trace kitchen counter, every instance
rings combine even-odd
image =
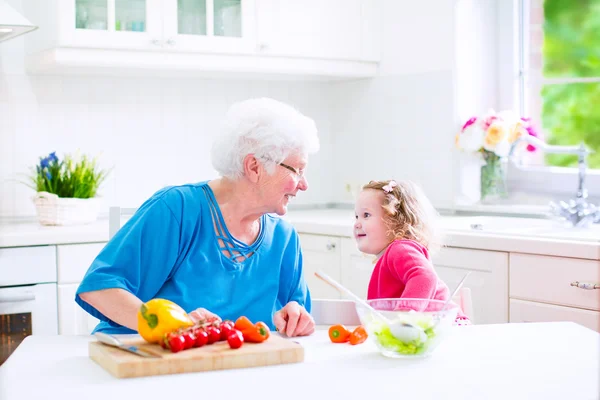
[[[442,216],[440,222],[445,235],[445,242],[448,246],[481,249],[539,254],[600,260],[600,224],[595,224],[591,228],[583,229],[562,226],[559,222],[545,219],[481,216]],[[22,222],[0,221],[0,247],[10,247],[78,243],[104,242],[108,241],[108,220],[99,220],[93,224],[65,227],[43,227],[34,220]],[[290,221],[300,233],[351,237],[354,215],[353,210],[343,209],[316,209],[318,210],[292,211],[283,217]]]
[[[576,397],[580,399],[599,399],[600,334],[571,322],[549,323],[507,324],[454,327],[452,334],[430,357],[422,359],[391,359],[381,356],[370,341],[356,346],[330,343],[325,328],[308,337],[294,338],[305,347],[305,362],[277,366],[125,379],[116,379],[88,358],[87,347],[91,336],[29,336],[0,368],[0,399],[24,400],[54,397],[64,400],[97,399],[171,399],[214,395],[238,399],[261,399],[268,397],[291,399],[318,399],[329,398],[352,399],[384,399],[395,393],[404,398],[438,399],[562,399]]]

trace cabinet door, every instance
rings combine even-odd
[[[74,300],[78,284],[58,284],[58,326],[59,334],[64,335],[89,335],[95,327],[100,321],[83,310]]]
[[[433,259],[434,267],[439,277],[453,290],[467,271],[473,271],[463,286],[470,288],[473,305],[473,312],[472,321],[477,324],[508,323],[508,253],[491,251],[475,250],[459,248],[443,248]]]
[[[120,48],[150,50],[161,50],[163,36],[162,15],[163,0],[49,0],[55,1],[58,12],[59,41],[61,45],[91,48],[106,48],[113,49]]]
[[[547,322],[570,321],[585,326],[600,333],[600,311],[595,311],[582,309],[528,301],[514,299],[510,299],[510,322],[522,323],[523,322]]]
[[[164,45],[166,49],[188,52],[250,54],[256,51],[255,0],[164,0]]]
[[[278,0],[257,0],[257,26],[259,51],[266,55],[348,60],[362,60],[371,59],[379,53],[371,47],[380,40],[368,40],[374,38],[380,24],[378,20],[379,0],[306,0],[300,1]]]
[[[57,245],[58,284],[77,283],[81,282],[85,274],[93,261],[107,243],[87,243],[83,244]]]
[[[358,250],[355,240],[351,238],[342,238],[342,260],[341,264],[342,268],[341,276],[342,284],[352,291],[353,293],[362,298],[366,299],[367,295],[368,287],[374,267],[374,256],[365,254]]]
[[[332,278],[339,282],[340,280],[340,238],[336,237],[306,234],[300,234],[300,242],[303,254],[303,266],[304,276],[311,293],[311,297],[315,299],[339,299],[340,295],[338,291],[322,281],[313,274],[319,270],[324,272]]]

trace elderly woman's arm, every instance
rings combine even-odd
[[[137,331],[137,313],[140,308],[142,301],[131,293],[125,290],[116,288],[108,289],[80,293],[80,298],[84,301],[89,304],[111,320],[132,330]]]

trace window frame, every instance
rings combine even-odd
[[[525,115],[527,109],[526,88],[529,77],[528,56],[529,52],[528,33],[528,26],[530,19],[530,0],[516,0],[508,1],[500,0],[497,4],[498,18],[497,22],[498,34],[498,64],[498,102],[501,109],[511,109],[519,111],[520,115]],[[538,166],[516,166],[510,162],[508,181],[511,190],[523,193],[541,194],[558,199],[567,200],[575,197],[577,191],[578,175],[578,168],[572,167]],[[585,187],[590,198],[600,198],[600,169],[587,169],[585,181]],[[567,83],[600,81],[598,78],[565,78],[549,79],[545,78],[541,82]]]

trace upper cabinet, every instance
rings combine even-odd
[[[136,73],[162,71],[200,75],[207,72],[248,73],[265,73],[332,78],[351,78],[376,76],[379,61],[381,37],[381,0],[107,0],[23,0],[24,14],[41,28],[26,36],[27,68],[31,73],[50,73],[71,72],[88,73],[112,71]]]

